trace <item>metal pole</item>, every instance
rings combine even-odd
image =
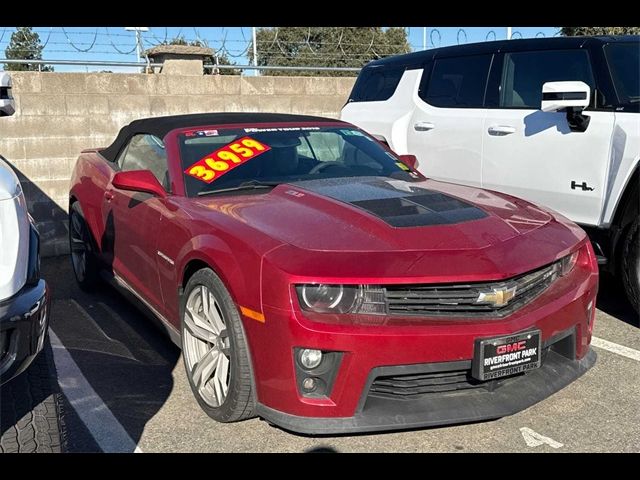
[[[423,27],[423,50],[426,50],[427,48],[427,27]]]
[[[137,59],[137,63],[139,63],[141,58],[142,50],[142,41],[141,32],[145,32],[149,31],[149,27],[125,27],[125,31],[135,31],[136,53]]]
[[[257,55],[257,42],[256,27],[252,27],[252,32],[253,54],[253,65],[256,66],[258,65],[257,60],[258,60]],[[258,70],[254,70],[254,76],[258,76],[259,72]]]
[[[136,30],[136,48],[137,62],[140,62],[140,49],[141,51],[140,45],[141,47],[140,37],[141,33],[140,30]]]
[[[507,39],[510,40],[512,36],[512,27],[507,27]]]

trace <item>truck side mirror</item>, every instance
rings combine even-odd
[[[589,106],[591,93],[590,88],[587,84],[581,81],[559,81],[557,82],[547,82],[542,85],[542,93],[541,110],[545,112],[566,112],[568,123],[572,131],[585,132],[591,118],[582,114],[583,110]]]

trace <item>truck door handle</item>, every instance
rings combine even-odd
[[[435,128],[434,124],[430,122],[418,122],[414,124],[414,129],[417,131],[427,131],[431,130]]]
[[[108,191],[105,191],[104,196],[104,197],[107,201],[111,201],[112,200],[114,196],[112,192]]]
[[[488,132],[490,135],[501,136],[508,135],[514,133],[515,133],[516,129],[512,126],[500,125],[493,125],[488,128]]]

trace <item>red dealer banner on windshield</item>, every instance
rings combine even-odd
[[[209,154],[185,170],[185,173],[207,183],[211,183],[233,169],[251,159],[269,150],[269,146],[249,137],[243,137]]]

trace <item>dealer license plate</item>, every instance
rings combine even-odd
[[[531,330],[523,333],[501,337],[486,339],[479,339],[475,340],[474,356],[472,367],[472,376],[480,380],[489,380],[512,375],[540,367],[541,363],[541,335],[540,330]]]

